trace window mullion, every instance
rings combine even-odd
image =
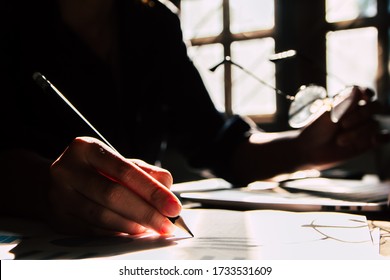
[[[389,34],[390,24],[389,26],[390,15],[388,9],[389,0],[378,0],[377,4],[378,6],[377,8],[378,12],[377,17],[378,25],[377,23],[378,33],[378,49],[379,47],[378,55],[379,53],[378,62],[378,78],[377,82],[378,98],[385,106],[387,110],[390,108],[390,89],[389,85],[390,81],[389,75],[389,69],[388,65],[389,61]]]
[[[230,5],[229,0],[223,0],[223,21],[222,42],[224,50],[224,57],[231,56],[231,43],[232,37],[231,39],[230,22]],[[224,63],[224,87],[225,107],[225,111],[227,115],[233,115],[232,104],[232,80],[231,63]]]

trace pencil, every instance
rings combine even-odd
[[[90,123],[72,103],[48,80],[39,72],[35,72],[32,77],[37,84],[46,92],[51,92],[57,95],[84,121],[107,145],[116,152],[119,153],[101,133]],[[194,237],[193,233],[190,230],[186,224],[181,216],[175,217],[168,217],[169,220],[178,227],[184,230],[188,233],[193,237]]]
[[[179,216],[172,218],[168,218],[170,221],[178,227],[182,229],[188,233],[193,237],[194,237],[194,235],[185,223],[183,218],[180,216]]]

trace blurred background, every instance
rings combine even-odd
[[[325,87],[330,95],[335,94],[346,86],[356,84],[374,89],[376,96],[385,108],[385,112],[390,113],[390,91],[389,86],[390,54],[390,0],[199,0],[172,0],[180,16],[185,40],[188,46],[188,52],[201,74],[217,108],[230,114],[238,114],[250,116],[263,130],[274,131],[289,129],[288,122],[289,101],[282,96],[275,94],[275,88],[293,96],[301,85],[310,84],[317,84]],[[388,169],[390,175],[390,167],[387,163],[388,148],[384,147],[352,161],[341,167],[352,172],[378,172],[378,169]],[[238,64],[265,83],[261,83],[243,70],[230,63],[223,63],[212,72],[211,68],[221,63],[228,55],[234,63]],[[275,54],[288,50],[295,50],[295,55],[281,60],[271,61]]]

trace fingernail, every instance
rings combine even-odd
[[[160,234],[169,234],[173,232],[174,230],[174,226],[169,220],[165,220],[161,227]]]

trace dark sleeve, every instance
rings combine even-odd
[[[198,168],[206,168],[212,171],[218,176],[229,179],[228,168],[229,161],[233,150],[242,142],[247,140],[251,132],[255,128],[254,124],[239,116],[228,117],[223,113],[217,111],[197,70],[188,56],[185,44],[183,42],[182,34],[178,17],[173,14],[168,14],[165,21],[170,24],[164,28],[170,30],[165,32],[168,47],[164,48],[165,52],[164,58],[167,65],[171,64],[169,74],[166,78],[166,83],[174,86],[169,94],[170,119],[172,140],[170,139],[175,145],[187,158],[191,166]]]

